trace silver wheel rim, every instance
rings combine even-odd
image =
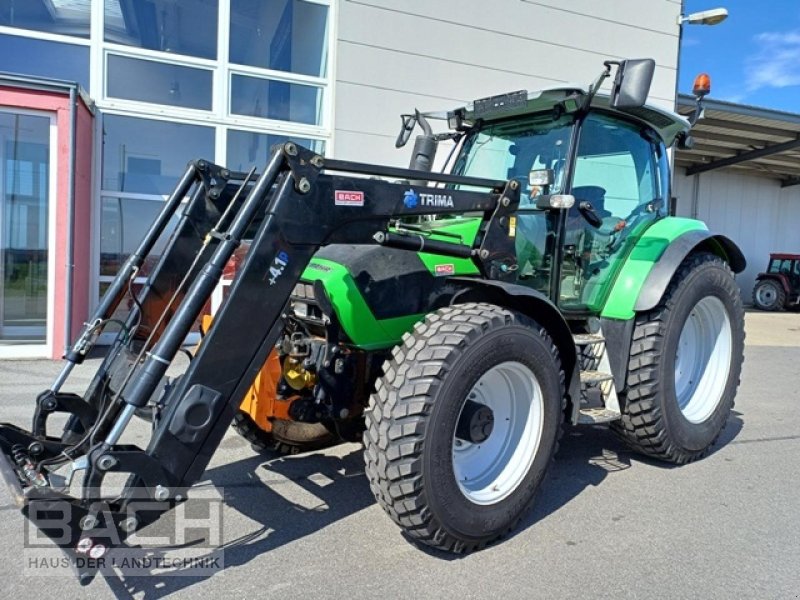
[[[756,298],[758,303],[763,306],[771,306],[777,301],[777,292],[773,285],[769,284],[761,284],[756,291]]]
[[[718,297],[709,296],[699,301],[691,311],[685,322],[679,339],[675,363],[675,387],[678,404],[685,418],[691,423],[698,424],[708,419],[719,405],[728,382],[732,356],[732,330],[729,315],[722,301]]]
[[[516,490],[529,472],[540,445],[544,420],[544,400],[538,380],[530,369],[521,363],[509,361],[497,365],[482,375],[468,395],[468,399],[487,406],[493,411],[494,423],[491,433],[483,442],[473,443],[453,437],[452,456],[454,475],[461,491],[472,503],[483,505],[494,504],[503,500]]]

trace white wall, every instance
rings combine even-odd
[[[769,252],[800,252],[800,237],[797,226],[800,221],[800,186],[781,188],[779,181],[771,178],[750,175],[733,169],[722,169],[689,177],[685,176],[685,170],[679,169],[676,174],[673,195],[678,197],[676,215],[694,217],[704,220],[712,232],[724,234],[733,240],[742,250],[748,263],[746,270],[737,277],[745,302],[750,302],[756,275],[767,267]],[[697,186],[696,214],[692,214],[695,186]]]
[[[673,108],[679,31],[676,20],[681,8],[680,0],[616,0],[607,3],[594,0],[498,0],[491,2],[484,0],[340,0],[336,57],[334,154],[338,158],[407,165],[411,145],[399,152],[393,146],[400,124],[399,114],[414,110],[442,110],[454,108],[474,99],[520,89],[533,90],[568,82],[588,84],[601,72],[603,59],[653,57],[657,64],[650,101],[665,108]]]

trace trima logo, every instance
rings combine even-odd
[[[417,193],[412,189],[408,189],[404,194],[404,203],[407,208],[412,209],[418,205],[419,201],[419,197]]]
[[[404,194],[404,203],[407,208],[412,209],[419,205],[425,207],[431,207],[454,208],[454,204],[452,196],[444,194],[417,193],[414,189],[409,189]]]

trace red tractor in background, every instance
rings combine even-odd
[[[791,308],[796,309],[800,308],[800,254],[771,253],[767,271],[759,274],[756,279],[756,283],[753,290],[753,303],[755,307],[767,311],[776,311]]]

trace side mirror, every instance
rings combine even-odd
[[[652,59],[628,59],[620,62],[612,88],[610,106],[615,109],[636,108],[645,104],[651,85],[656,62]]]
[[[405,114],[401,115],[402,125],[395,144],[396,148],[401,148],[405,146],[409,140],[417,122],[417,114]]]
[[[574,205],[575,201],[574,196],[565,194],[544,194],[536,197],[536,208],[541,210],[560,209],[569,209]]]
[[[553,169],[537,169],[535,170],[531,170],[529,174],[529,184],[532,186],[538,186],[543,187],[553,185],[555,177]]]

